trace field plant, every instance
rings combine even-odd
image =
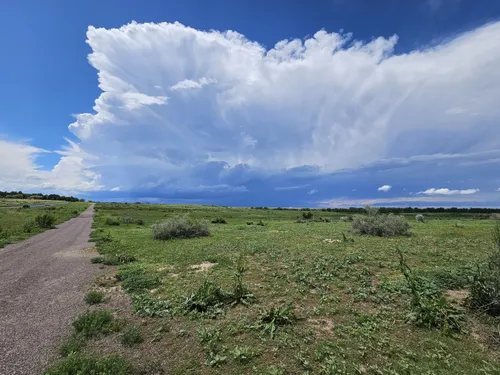
[[[500,316],[500,224],[496,224],[493,230],[492,236],[493,248],[487,259],[486,264],[481,266],[477,266],[477,270],[473,277],[469,290],[469,296],[468,301],[470,306],[475,310],[494,316]]]
[[[56,221],[56,217],[52,215],[47,213],[43,213],[35,217],[35,223],[39,228],[48,229],[53,228]]]
[[[264,333],[269,335],[273,339],[276,331],[279,326],[288,325],[292,325],[298,320],[294,312],[294,307],[290,305],[284,305],[277,307],[272,307],[262,313],[254,327],[260,330]]]
[[[198,220],[187,215],[176,217],[153,224],[152,229],[153,239],[160,240],[168,240],[178,238],[191,238],[209,236],[210,232],[208,226],[205,221]]]
[[[400,269],[406,280],[411,296],[411,301],[410,305],[411,311],[408,316],[409,320],[419,326],[430,328],[438,328],[447,333],[461,333],[465,332],[464,325],[464,311],[452,305],[435,285],[427,279],[413,275],[412,271],[405,261],[404,256],[402,251],[398,249]]]
[[[212,225],[213,224],[227,224],[227,221],[222,217],[218,217],[211,220]]]
[[[410,235],[410,226],[404,217],[395,215],[391,213],[389,214],[378,214],[378,208],[367,206],[366,208],[367,215],[358,215],[354,217],[352,224],[351,231],[356,234],[377,236],[381,237],[404,236]]]
[[[104,293],[99,291],[90,291],[85,295],[84,299],[87,304],[92,305],[101,303],[104,299]]]
[[[421,214],[417,214],[415,217],[416,221],[419,222],[424,223],[425,221],[425,219],[423,215]]]

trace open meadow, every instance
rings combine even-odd
[[[20,241],[41,232],[78,215],[87,208],[90,204],[81,202],[45,201],[21,199],[0,199],[0,248],[8,244]]]
[[[129,204],[96,204],[93,237],[102,256],[92,260],[104,267],[106,275],[97,279],[87,297],[89,311],[74,322],[75,331],[61,347],[61,359],[46,374],[67,374],[69,369],[83,368],[90,363],[108,374],[463,374],[500,375],[500,321],[496,313],[470,307],[469,291],[489,255],[495,252],[494,229],[497,222],[474,215],[426,214],[424,222],[417,222],[414,215],[405,215],[412,235],[385,237],[356,234],[350,231],[352,223],[345,213],[289,210]],[[156,222],[187,214],[192,219],[208,220],[206,227],[200,226],[192,238],[154,239],[162,229]]]

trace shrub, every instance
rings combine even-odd
[[[379,210],[379,208],[377,207],[375,207],[367,205],[364,208],[366,215],[371,216],[376,216],[378,214]]]
[[[246,224],[249,225],[254,225],[254,222],[252,221],[247,221]]]
[[[143,219],[136,219],[135,222],[137,225],[144,225],[145,223]]]
[[[266,224],[261,220],[260,220],[255,224],[261,226],[265,226]]]
[[[212,225],[213,224],[227,224],[227,222],[224,218],[220,217],[218,217],[211,220]]]
[[[56,221],[56,219],[53,215],[46,213],[42,213],[44,214],[40,214],[35,217],[35,222],[38,227],[43,228],[53,228]]]
[[[135,220],[133,218],[129,217],[124,217],[120,219],[120,222],[124,224],[131,224],[135,223]]]
[[[21,207],[24,209],[29,209],[30,207],[30,205],[29,204],[25,204]]]
[[[464,333],[464,315],[463,311],[450,304],[440,290],[431,282],[424,278],[413,275],[411,270],[405,262],[403,253],[398,249],[400,260],[400,269],[404,276],[411,294],[411,301],[410,305],[411,311],[407,318],[414,324],[428,328],[438,328],[447,333],[453,332]]]
[[[311,211],[305,211],[307,212],[302,212],[302,218],[306,220],[308,220],[312,219],[314,215],[313,214]]]
[[[131,375],[136,373],[130,363],[124,358],[116,355],[101,357],[91,357],[85,356],[79,353],[72,353],[67,357],[60,360],[44,373],[44,375],[95,375],[99,374],[106,375]]]
[[[342,216],[344,217],[340,217],[340,221],[345,222],[352,222],[353,220],[354,219],[350,216]]]
[[[143,342],[143,340],[139,327],[135,326],[133,326],[129,328],[121,335],[121,341],[122,345],[131,347],[142,342]]]
[[[73,325],[77,334],[80,334],[86,338],[94,337],[99,335],[108,333],[114,330],[112,323],[114,319],[109,311],[91,311],[79,316],[74,322]]]
[[[494,248],[488,257],[485,265],[477,267],[477,270],[473,276],[469,291],[468,304],[472,309],[494,316],[500,316],[500,225],[496,224],[493,233],[493,238]]]
[[[153,239],[162,240],[167,240],[177,238],[191,238],[209,236],[210,232],[208,226],[205,222],[194,219],[186,215],[182,217],[175,217],[168,220],[158,222],[152,225],[152,229]]]
[[[111,226],[119,226],[120,224],[120,223],[117,219],[109,217],[107,218],[106,219],[105,224]]]
[[[417,214],[415,217],[416,221],[419,222],[423,222],[421,223],[425,222],[425,219],[423,215],[421,214]]]
[[[100,256],[98,257],[94,257],[90,259],[91,263],[96,264],[103,263],[104,258]]]
[[[490,219],[493,220],[500,220],[500,213],[493,213],[492,215],[491,213]]]
[[[35,230],[36,226],[35,222],[33,221],[28,221],[24,223],[23,228],[23,232],[27,233],[31,233]]]
[[[87,304],[92,305],[97,304],[103,301],[104,297],[104,293],[99,291],[90,291],[85,295],[84,299]]]
[[[386,215],[371,215],[365,216],[359,215],[354,218],[351,228],[352,232],[363,235],[368,235],[384,237],[395,236],[406,236],[412,234],[409,230],[410,226],[406,221],[404,217],[391,214]]]

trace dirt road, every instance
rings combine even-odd
[[[41,374],[50,362],[57,358],[57,349],[61,339],[71,331],[71,324],[77,314],[85,310],[83,298],[94,275],[99,274],[99,268],[91,264],[89,258],[96,255],[88,250],[93,212],[93,205],[78,217],[61,224],[57,228],[37,235],[17,244],[10,245],[0,250],[0,375]]]

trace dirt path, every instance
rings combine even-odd
[[[90,246],[88,242],[92,224],[93,205],[78,217],[61,224],[56,229],[47,231],[16,244],[10,245],[0,250],[0,375],[40,374],[57,356],[57,348],[62,338],[70,332],[72,322],[77,314],[85,309],[83,298],[93,277],[100,272],[99,268],[91,264],[89,259],[96,254],[86,249]]]

